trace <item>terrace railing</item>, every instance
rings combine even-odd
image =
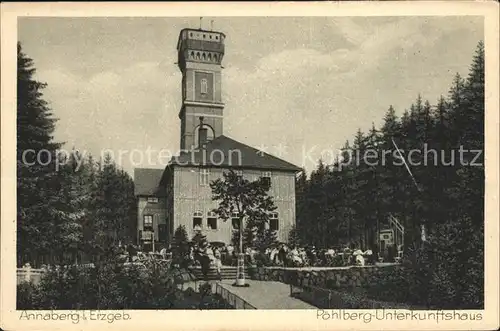
[[[228,290],[223,287],[218,283],[216,283],[215,286],[215,293],[219,295],[225,300],[232,306],[236,309],[258,309],[246,301]]]
[[[345,293],[338,291],[312,286],[301,286],[290,284],[290,296],[297,298],[311,304],[320,309],[383,309],[424,309],[423,307],[415,306],[407,304],[394,302],[388,302],[380,301],[368,298],[360,293]]]

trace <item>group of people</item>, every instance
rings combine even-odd
[[[314,246],[304,246],[291,245],[284,243],[278,243],[268,247],[263,252],[249,246],[245,250],[245,263],[252,265],[296,267],[332,267],[351,266],[355,265],[362,266],[375,263],[380,260],[380,257],[370,249],[364,250],[358,249],[352,246],[338,249],[328,248],[324,248],[318,249]],[[204,241],[191,243],[190,247],[188,265],[197,265],[202,267],[202,269],[215,269],[220,277],[221,273],[221,269],[223,265],[232,266],[237,266],[238,250],[231,244],[227,245],[220,243],[213,243],[203,240]],[[150,258],[158,258],[166,260],[172,259],[172,253],[167,248],[163,248],[158,252],[153,255],[139,252],[129,248],[128,253],[130,261],[135,261]]]
[[[194,245],[190,247],[190,253],[189,257],[195,264],[199,264],[204,272],[204,273],[209,271],[207,270],[214,267],[217,272],[219,279],[221,279],[222,257],[221,248],[216,245],[212,245],[206,241],[201,241],[198,245]]]
[[[372,250],[363,251],[359,249],[344,248],[339,250],[329,249],[318,249],[314,246],[304,247],[294,246],[290,246],[286,244],[281,244],[277,246],[267,248],[264,254],[268,257],[268,261],[273,265],[293,267],[322,266],[338,266],[359,265],[363,266],[375,262],[375,256]]]
[[[343,266],[358,265],[362,266],[375,263],[378,257],[370,249],[363,251],[359,249],[346,248],[337,250],[331,249],[316,249],[316,246],[302,247],[280,243],[267,248],[262,252],[250,247],[245,248],[245,262],[254,265],[279,266],[292,267],[306,267],[310,266],[321,267]],[[202,258],[206,256],[208,262],[211,267],[216,268],[219,273],[222,265],[235,266],[237,263],[237,250],[231,245],[212,245],[206,242],[204,242],[199,245],[191,248],[190,258],[195,264],[202,265]]]

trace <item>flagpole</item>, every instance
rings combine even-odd
[[[420,193],[422,192],[415,178],[412,173],[401,152],[395,142],[393,138],[391,138],[391,140],[398,153],[403,161],[404,164],[413,181],[418,192]],[[425,224],[421,224],[422,226],[420,232],[421,230],[421,232],[422,244],[424,240],[424,236]]]
[[[414,183],[418,191],[420,191],[420,189],[417,182],[416,181],[410,169],[398,147],[395,142],[394,139],[391,138],[393,144],[398,152],[398,153],[403,161],[404,164]]]

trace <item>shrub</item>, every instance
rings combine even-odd
[[[335,255],[329,262],[329,266],[335,267],[339,267],[344,266],[344,261],[341,255]]]
[[[30,309],[34,306],[36,306],[37,296],[37,287],[33,283],[29,282],[23,282],[17,286],[17,310],[25,310]]]
[[[484,309],[484,243],[483,226],[475,227],[469,219],[465,217],[457,221],[437,225],[429,239],[422,247],[414,247],[406,250],[403,264],[405,269],[396,269],[386,274],[380,273],[372,275],[367,289],[370,296],[379,299],[409,303],[434,309]]]
[[[269,256],[263,253],[260,252],[255,255],[255,262],[257,266],[257,267],[270,266],[272,265],[272,261],[271,261]]]
[[[208,296],[212,294],[212,287],[210,283],[206,282],[207,283],[200,284],[199,289],[199,291],[202,297]]]
[[[181,225],[175,230],[173,238],[172,251],[172,263],[178,265],[183,268],[187,268],[190,263],[190,246],[185,227]]]
[[[67,269],[48,271],[37,287],[30,287],[31,285],[22,284],[18,285],[18,307],[26,309],[64,309],[68,310],[79,309],[134,309],[157,308],[171,308],[175,303],[176,289],[169,269],[162,269],[152,265],[145,269],[140,269],[136,267],[124,268],[120,265],[109,263],[97,265],[91,269],[83,269],[75,267]]]

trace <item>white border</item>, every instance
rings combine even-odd
[[[498,214],[498,187],[499,143],[498,138],[499,108],[498,97],[499,83],[498,76],[499,70],[498,3],[492,1],[484,2],[459,1],[455,2],[399,2],[269,3],[238,3],[230,2],[222,4],[206,3],[26,3],[1,3],[1,46],[2,53],[1,118],[2,122],[1,133],[1,245],[0,326],[7,330],[80,330],[85,328],[128,329],[190,330],[195,329],[239,330],[258,329],[284,329],[295,330],[310,329],[325,330],[355,328],[360,330],[373,329],[395,330],[412,329],[426,330],[443,329],[457,329],[470,330],[495,329],[499,326],[498,237],[499,229]],[[15,147],[16,132],[15,123],[15,93],[17,22],[18,16],[54,16],[93,17],[144,16],[159,17],[180,16],[390,16],[424,16],[478,15],[485,17],[486,79],[486,116],[485,133],[487,138],[486,145],[485,249],[486,254],[485,279],[486,285],[484,319],[473,323],[462,323],[456,320],[437,323],[433,321],[374,321],[368,325],[362,322],[339,320],[323,321],[316,319],[316,311],[288,311],[284,310],[252,311],[128,311],[132,320],[111,323],[96,321],[76,324],[66,321],[19,321],[19,312],[15,312],[15,257],[16,249],[15,224],[16,210],[15,206],[16,186]]]

